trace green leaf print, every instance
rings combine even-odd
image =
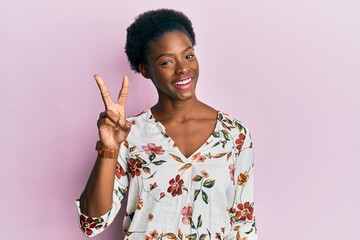
[[[240,133],[243,129],[244,131],[245,136],[247,132],[246,130],[239,122],[235,121],[235,126],[239,129]]]
[[[194,200],[195,202],[201,190],[200,189],[196,189],[194,193]]]
[[[166,162],[165,160],[160,160],[158,161],[157,161],[151,162],[156,165],[160,165]]]
[[[149,156],[149,160],[151,161],[155,159],[156,156],[154,152],[152,152]]]
[[[230,141],[230,139],[228,134],[225,130],[221,130],[221,131],[223,134],[224,138],[228,141]]]
[[[208,196],[203,190],[202,192],[202,198],[205,203],[208,204]]]
[[[203,186],[207,188],[212,188],[213,187],[215,183],[215,179],[208,179],[204,181]]]
[[[148,163],[143,159],[137,155],[136,156],[135,162],[136,161],[137,162],[139,162],[143,165]]]
[[[215,143],[214,143],[212,147],[213,148],[220,144],[220,141],[219,141]]]
[[[142,166],[143,171],[146,173],[151,174],[151,171],[149,167],[144,166],[143,168]]]
[[[119,192],[120,192],[123,197],[125,196],[125,189],[118,187]]]
[[[199,240],[205,240],[207,235],[208,234],[201,234],[199,238]]]
[[[198,216],[197,228],[201,227],[202,226],[202,222],[201,215]]]
[[[197,234],[189,234],[191,235],[187,235],[186,238],[190,240],[196,240],[197,238]]]
[[[221,114],[218,115],[218,120],[221,121],[223,120],[223,115]]]
[[[220,132],[213,132],[212,135],[213,137],[218,138],[220,137]]]
[[[222,126],[230,131],[231,131],[231,128],[229,127],[224,123],[222,123]]]
[[[196,229],[195,225],[192,219],[193,218],[189,218],[191,228]]]

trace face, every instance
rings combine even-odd
[[[151,79],[155,85],[159,94],[159,98],[162,100],[168,99],[169,100],[187,100],[195,98],[195,90],[199,72],[199,65],[192,46],[192,44],[188,36],[184,33],[178,31],[170,32],[163,35],[159,40],[155,41],[150,44],[149,53],[147,58],[148,63],[139,67],[144,76]]]

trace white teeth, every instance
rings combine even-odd
[[[175,85],[185,85],[189,83],[192,79],[193,78],[188,78],[188,79],[181,81],[175,83]]]

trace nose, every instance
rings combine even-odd
[[[182,60],[183,61],[178,61],[177,64],[175,71],[176,74],[182,74],[187,72],[189,68],[188,63],[186,61]]]

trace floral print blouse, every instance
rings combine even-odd
[[[126,240],[141,239],[150,240],[173,239],[181,239],[203,240],[218,239],[257,240],[254,212],[253,191],[253,160],[252,143],[248,129],[235,119],[229,115],[219,112],[217,122],[213,132],[206,142],[194,153],[188,158],[184,157],[173,141],[167,134],[163,125],[153,117],[151,111],[148,110],[137,116],[128,118],[135,121],[127,139],[121,146],[118,159],[117,168],[114,178],[113,205],[111,210],[102,216],[95,218],[88,217],[82,213],[77,199],[80,229],[89,237],[96,235],[105,229],[113,220],[120,208],[122,199],[127,191],[128,199],[123,226]]]

